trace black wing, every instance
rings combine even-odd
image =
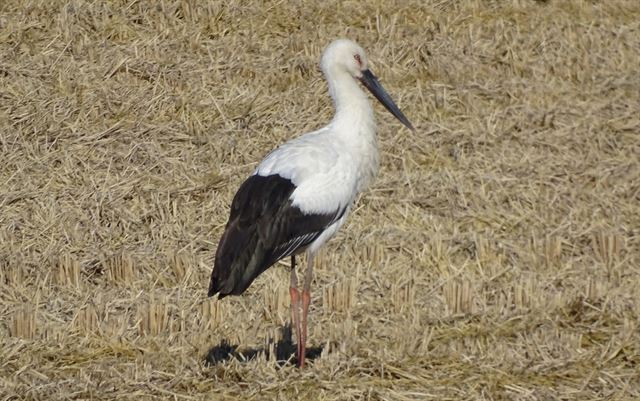
[[[219,243],[217,250],[208,293],[209,297],[219,292],[219,298],[229,295],[238,295],[245,291],[257,276],[279,260],[304,249],[316,239],[330,225],[343,215],[345,208],[328,214],[305,214],[298,208],[292,205],[289,198],[296,187],[290,180],[277,175],[264,176],[252,175],[241,185],[232,202],[229,220]]]

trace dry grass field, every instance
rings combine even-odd
[[[3,0],[0,9],[0,400],[122,399],[237,400],[640,400],[640,1],[519,0],[314,1],[85,1]],[[293,136],[323,126],[333,111],[318,65],[323,47],[337,37],[351,37],[367,49],[373,69],[416,128],[412,134],[376,103],[382,164],[379,179],[359,200],[352,217],[317,261],[310,316],[310,365],[299,371],[292,363],[286,263],[270,269],[242,296],[215,301],[205,297],[215,250],[235,189],[269,150]]]

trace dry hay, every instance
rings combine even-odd
[[[391,400],[458,399],[561,400],[639,399],[640,229],[640,2],[629,0],[330,2],[65,1],[5,0],[0,6],[0,388],[1,399],[254,399]],[[411,134],[378,106],[382,163],[380,179],[359,201],[356,212],[319,259],[314,287],[310,339],[314,360],[303,372],[276,359],[290,356],[289,332],[281,326],[288,320],[287,271],[282,265],[268,271],[243,296],[217,301],[204,298],[212,259],[234,189],[269,149],[296,134],[318,127],[331,117],[330,103],[317,65],[322,49],[331,39],[344,36],[358,40],[369,53],[374,69],[418,130]]]

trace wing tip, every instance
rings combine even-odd
[[[227,292],[223,292],[224,290],[223,286],[220,285],[218,281],[213,278],[212,278],[210,282],[209,287],[207,294],[207,297],[211,298],[217,294],[218,295],[218,299],[222,299],[227,296],[231,294],[232,293]]]
[[[213,297],[217,294],[218,295],[218,299],[220,300],[231,294],[225,294],[221,292],[218,291],[220,290],[214,290],[210,289],[207,294],[208,299],[209,298]]]
[[[208,290],[207,295],[209,298],[213,296],[220,291],[220,290],[217,285],[216,286],[214,279],[213,281],[213,277],[210,282]]]

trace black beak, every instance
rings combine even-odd
[[[400,110],[380,83],[375,75],[368,69],[363,72],[362,78],[360,76],[360,80],[363,84],[385,107],[392,114],[409,129],[414,130],[414,128],[407,118]]]

